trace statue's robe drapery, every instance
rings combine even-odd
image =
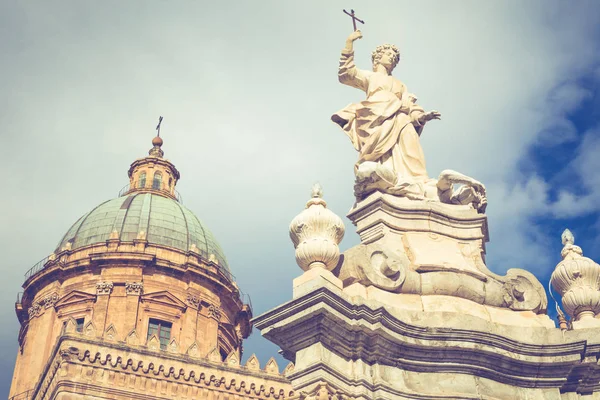
[[[359,159],[355,167],[366,161],[377,162],[394,171],[399,183],[409,181],[424,181],[428,179],[424,155],[419,139],[422,127],[416,119],[424,113],[423,109],[408,99],[406,86],[400,81],[389,75],[357,69],[354,63],[354,52],[342,53],[338,75],[341,83],[363,90],[367,95],[367,99],[359,103],[351,104],[332,116],[332,120],[341,126],[359,152]]]

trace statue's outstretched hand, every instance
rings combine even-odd
[[[347,41],[353,42],[357,40],[362,38],[362,32],[359,30],[357,30],[353,32],[348,36]]]
[[[436,120],[440,120],[441,118],[441,114],[437,111],[434,110],[424,114],[420,117],[419,118],[419,122],[422,124],[435,119]]]

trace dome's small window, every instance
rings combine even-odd
[[[156,335],[159,340],[161,349],[166,350],[168,343],[169,343],[172,325],[170,322],[163,321],[156,319],[149,319],[147,339],[148,340],[153,336],[151,335]]]
[[[160,190],[162,185],[162,174],[158,171],[154,173],[153,180],[152,188],[155,189]]]
[[[139,177],[138,184],[138,188],[142,188],[145,187],[146,183],[146,172],[142,172]]]
[[[169,181],[169,188],[173,187],[172,186],[172,179],[170,176]]]

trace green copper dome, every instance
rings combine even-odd
[[[109,239],[112,232],[117,231],[120,241],[132,241],[138,237],[139,232],[144,232],[149,243],[171,247],[184,251],[190,251],[194,243],[201,254],[207,261],[212,253],[220,266],[229,271],[225,256],[221,248],[211,233],[192,212],[173,199],[153,193],[131,193],[131,194],[104,202],[80,218],[67,232],[58,245],[58,251],[71,242],[71,250],[97,243],[102,243]]]

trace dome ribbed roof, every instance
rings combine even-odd
[[[191,250],[192,243],[196,245],[201,255],[208,261],[210,254],[214,254],[220,266],[229,271],[228,265],[223,251],[211,233],[192,212],[173,199],[152,193],[131,193],[131,194],[104,202],[80,218],[75,223],[67,232],[57,247],[61,249],[71,241],[71,250],[97,243],[102,243],[109,239],[112,232],[117,231],[120,241],[132,241],[137,238],[140,231],[146,232],[146,240],[150,243],[172,247],[186,252]]]

